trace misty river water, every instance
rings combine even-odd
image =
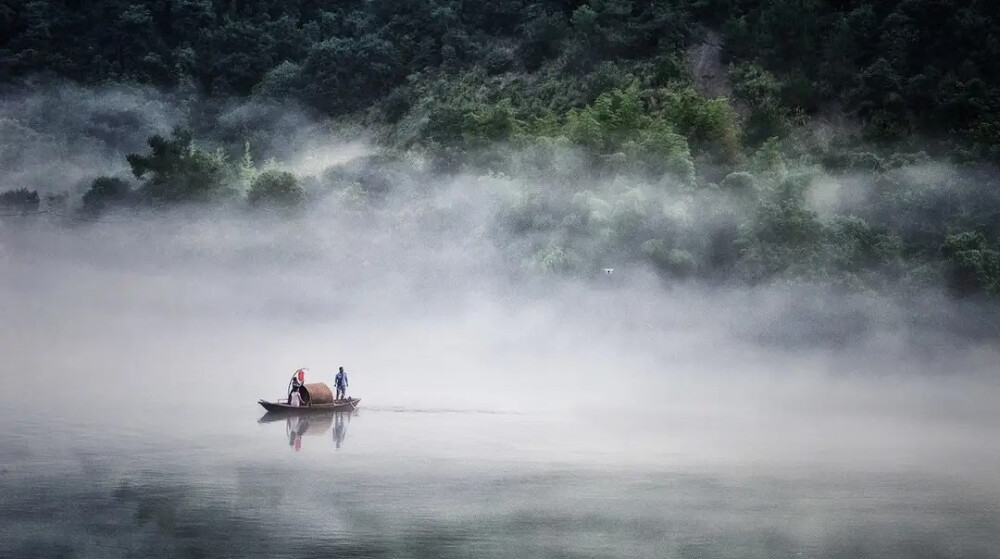
[[[734,418],[679,416],[657,425],[628,420],[628,402],[614,402],[576,415],[383,407],[374,394],[357,412],[261,422],[264,415],[252,400],[231,400],[223,389],[210,403],[146,402],[113,391],[66,412],[11,395],[38,394],[46,385],[29,383],[20,390],[5,390],[0,447],[3,458],[0,557],[228,556],[315,557],[997,557],[1000,521],[997,442],[989,437],[993,426],[946,419],[883,417],[821,421],[803,414],[812,427],[729,424]]]
[[[332,240],[311,252],[269,231],[277,246],[297,246],[303,254],[249,247],[254,231],[214,224],[178,227],[57,231],[7,229],[0,279],[0,426],[0,557],[696,557],[939,558],[1000,557],[1000,439],[996,435],[998,354],[994,338],[972,339],[947,333],[955,323],[979,332],[997,323],[931,299],[918,327],[881,299],[836,298],[821,308],[781,291],[667,289],[619,266],[614,285],[561,284],[533,290],[434,259],[426,266],[402,256],[362,262]],[[336,366],[345,364],[361,408],[353,414],[265,422],[257,398],[280,398],[292,371],[307,365],[307,382],[331,382]]]

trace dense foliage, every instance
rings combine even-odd
[[[710,27],[721,30],[725,54],[742,77],[765,71],[781,77],[767,93],[783,106],[815,114],[835,102],[863,119],[872,138],[907,141],[916,132],[972,155],[1000,156],[1000,7],[987,0],[775,0],[763,3],[743,0],[674,0],[656,3],[621,0],[409,0],[388,2],[289,0],[97,0],[92,2],[4,0],[0,4],[0,79],[50,71],[87,82],[128,79],[162,85],[191,83],[216,94],[296,95],[324,112],[336,114],[363,109],[382,98],[389,120],[416,99],[412,77],[430,72],[457,75],[477,66],[492,75],[552,70],[540,79],[548,81],[586,76],[603,62],[649,63],[661,79],[675,72],[677,54]],[[564,102],[592,102],[602,84],[584,84],[592,87],[570,92]]]
[[[19,211],[23,213],[28,213],[37,211],[40,205],[40,198],[37,192],[22,188],[3,192],[0,192],[0,209],[8,211]]]
[[[386,153],[361,165],[329,172],[314,188],[330,188],[356,207],[382,196],[406,174],[511,176],[525,188],[509,199],[496,227],[526,239],[535,269],[555,271],[584,266],[611,255],[647,260],[669,278],[697,277],[756,282],[800,278],[862,289],[946,281],[959,293],[1000,293],[1000,183],[991,165],[1000,159],[1000,6],[984,0],[770,0],[672,0],[661,2],[618,0],[427,0],[318,2],[311,0],[96,0],[91,2],[0,0],[0,79],[11,81],[48,73],[86,83],[133,81],[214,98],[301,103],[320,115],[375,129]],[[242,162],[229,157],[244,138],[224,138],[223,151],[200,147],[191,131],[179,128],[169,137],[151,136],[148,152],[126,156],[136,183],[117,176],[96,178],[81,203],[92,215],[110,207],[244,199],[249,206],[291,207],[306,199],[305,184],[273,162],[258,169],[247,148]],[[16,191],[0,196],[0,205],[23,212],[39,208],[38,194]],[[825,206],[818,199],[832,185],[860,193],[853,200]],[[408,167],[402,154],[418,155],[431,165]]]

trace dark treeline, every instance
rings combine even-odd
[[[430,72],[460,73],[478,65],[488,73],[533,72],[554,61],[558,74],[581,76],[606,61],[647,61],[657,65],[662,78],[670,77],[679,51],[710,29],[720,30],[726,61],[755,65],[777,76],[774,99],[785,108],[815,113],[834,102],[864,120],[873,139],[906,140],[918,132],[968,155],[995,157],[1000,131],[1000,6],[987,0],[777,0],[763,3],[743,0],[677,0],[662,2],[551,0],[425,0],[320,2],[313,0],[152,0],[41,1],[3,0],[0,4],[0,69],[4,79],[47,71],[86,82],[123,79],[171,86],[189,81],[215,95],[295,94],[325,113],[338,114],[358,110],[391,96],[385,107],[389,119],[414,100],[410,77]],[[581,97],[580,102],[592,101],[600,84]]]
[[[47,74],[89,84],[129,81],[215,98],[302,105],[322,116],[374,129],[388,154],[352,169],[336,171],[322,186],[349,190],[354,197],[383,191],[400,171],[391,154],[418,153],[432,163],[416,173],[494,172],[559,186],[525,197],[506,213],[505,230],[547,240],[533,249],[543,268],[573,268],[599,253],[644,257],[669,277],[735,277],[754,282],[790,278],[865,287],[946,281],[958,292],[1000,292],[1000,182],[992,166],[1000,157],[1000,5],[982,0],[773,0],[678,0],[651,2],[620,0],[424,0],[368,1],[261,0],[45,1],[0,0],[0,79],[11,83]],[[148,153],[128,155],[131,177],[97,177],[80,203],[91,214],[111,205],[184,202],[243,196],[250,205],[296,205],[306,198],[300,179],[276,167],[256,168],[248,152],[242,164],[197,147],[191,132],[179,129],[170,137],[152,136]],[[814,200],[824,181],[852,185],[856,196],[820,211]],[[21,211],[40,204],[36,194],[14,190],[0,204]],[[626,176],[630,188],[598,188],[595,183],[612,184]],[[664,198],[685,206],[664,214]]]

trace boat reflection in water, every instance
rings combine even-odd
[[[258,423],[268,423],[284,421],[288,445],[296,451],[300,451],[302,447],[302,440],[304,436],[311,436],[316,437],[324,435],[329,431],[332,435],[332,439],[337,449],[341,448],[346,436],[347,426],[350,422],[352,416],[359,412],[315,412],[308,414],[277,414],[269,412],[259,419]]]

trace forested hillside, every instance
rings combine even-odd
[[[255,168],[240,139],[228,138],[222,154],[198,147],[200,130],[151,137],[148,153],[127,154],[132,177],[97,177],[78,205],[91,215],[108,207],[243,198],[251,205],[300,205],[325,188],[374,205],[401,175],[425,178],[466,174],[513,177],[525,187],[497,217],[497,228],[529,240],[532,266],[544,271],[573,271],[614,257],[650,262],[668,279],[707,278],[728,281],[813,281],[863,289],[947,283],[957,294],[1000,293],[1000,182],[993,166],[1000,158],[1000,4],[983,0],[792,0],[546,1],[436,0],[360,1],[272,0],[34,1],[0,0],[0,79],[12,86],[63,78],[90,85],[130,81],[197,96],[206,104],[233,99],[307,107],[316,116],[374,132],[383,152],[327,174],[315,185],[279,167]],[[13,190],[0,197],[0,205],[22,211],[41,205],[36,192]],[[718,64],[698,64],[698,57],[718,58]],[[415,155],[428,164],[410,165]]]

